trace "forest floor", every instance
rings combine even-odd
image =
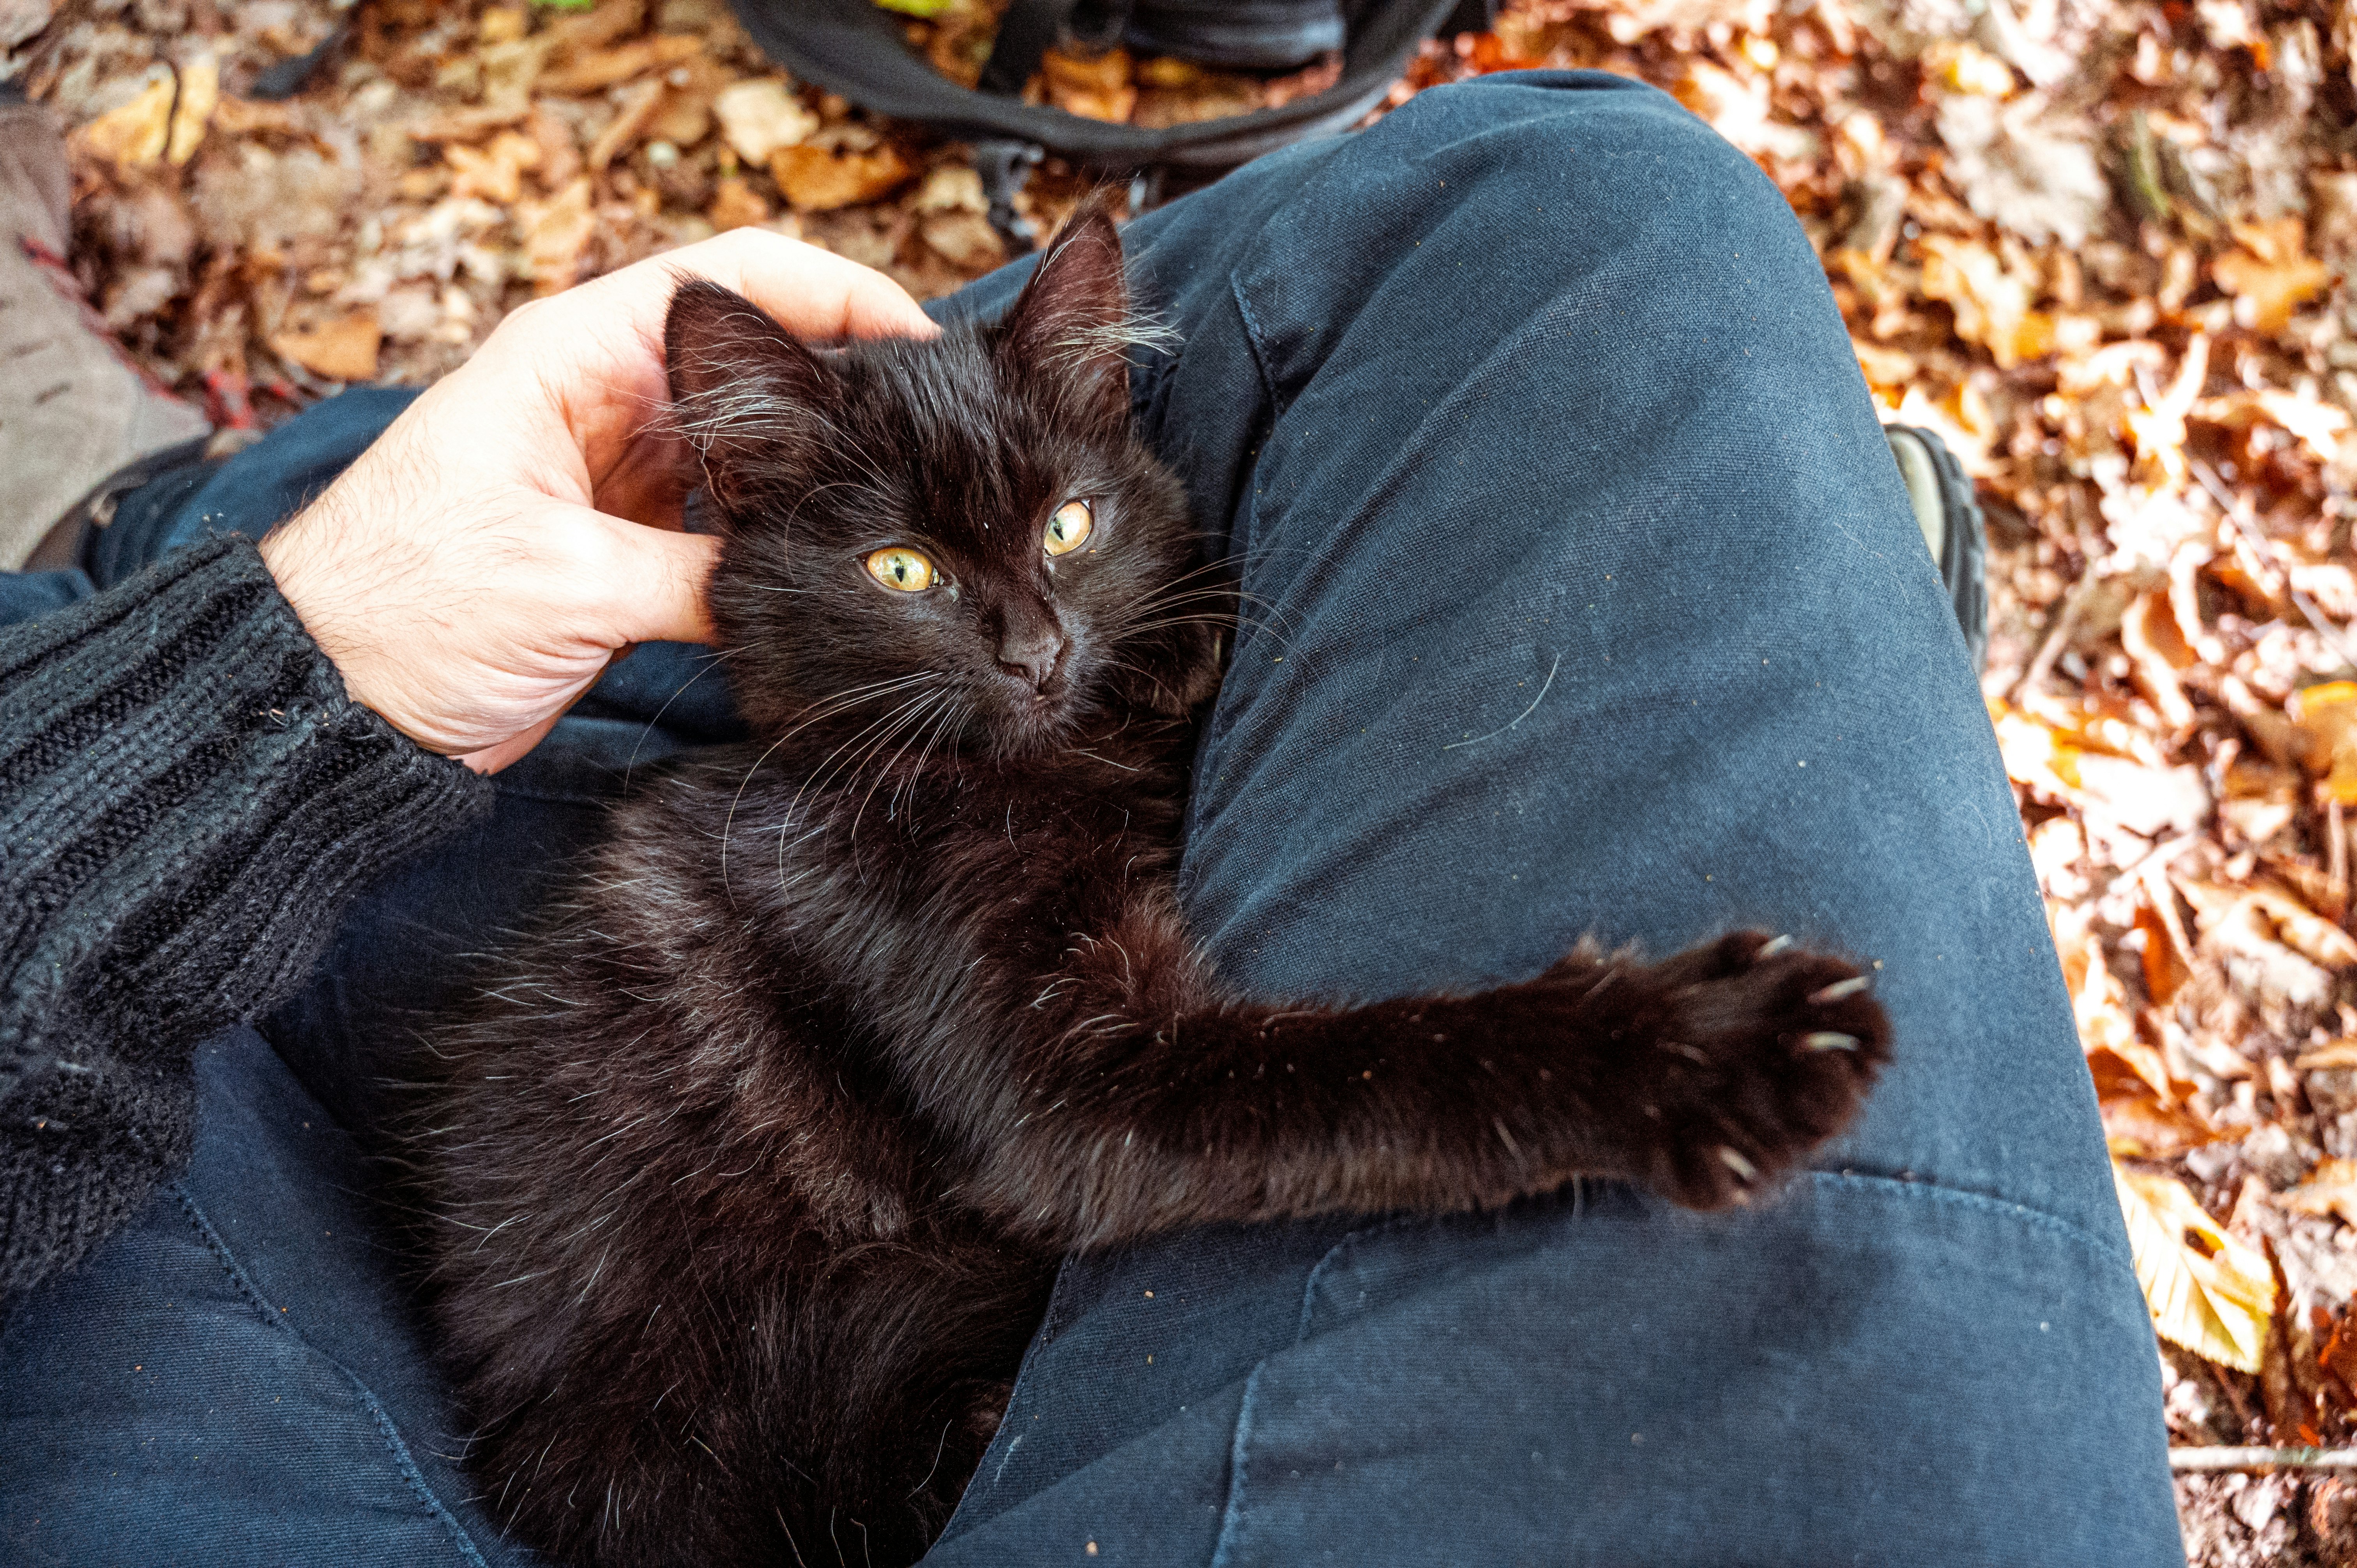
[[[1427,46],[1387,102],[1480,72],[1538,64],[1601,67],[1664,87],[1756,160],[1785,194],[1823,259],[1869,388],[1889,417],[1935,428],[1964,460],[1990,519],[1992,636],[1983,682],[2052,920],[2158,1331],[2171,1444],[2357,1447],[2357,995],[2351,835],[2357,831],[2356,302],[2345,276],[2357,247],[2357,0],[1510,0],[1492,32]],[[759,56],[719,0],[600,0],[596,5],[400,0],[0,0],[0,70],[73,127],[77,274],[107,327],[140,367],[208,409],[224,451],[348,381],[425,382],[458,363],[519,303],[718,230],[758,222],[885,270],[921,298],[948,292],[1006,259],[966,148],[791,81]],[[2179,1478],[2190,1562],[2204,1565],[2357,1563],[2357,1482],[2291,1470]],[[1097,63],[1043,91],[1081,113],[1186,116],[1219,90],[1149,62]],[[346,42],[295,98],[264,102],[256,79],[349,24]],[[1050,159],[1020,204],[1045,232],[1091,182]],[[989,0],[949,0],[946,17],[910,27],[911,46],[938,49]]]

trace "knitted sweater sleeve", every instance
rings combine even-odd
[[[264,1012],[296,990],[325,945],[348,898],[374,875],[474,817],[488,802],[488,788],[456,762],[426,753],[345,695],[339,674],[306,632],[250,542],[229,538],[182,553],[135,579],[43,618],[0,629],[0,1304],[85,1255],[189,1155],[193,1128],[193,1046],[208,1035]]]

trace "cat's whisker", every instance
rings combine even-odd
[[[780,746],[809,725],[902,689],[937,678],[937,671],[925,671],[862,687],[855,687],[812,705],[826,708],[788,729],[748,768],[733,797],[724,822],[720,849],[721,885],[734,899],[728,880],[728,850],[735,816],[754,775]],[[802,795],[798,790],[794,803],[798,805]],[[790,806],[787,818],[791,821],[793,808]],[[846,700],[853,693],[860,693],[854,699]],[[811,708],[804,708],[803,714],[812,714]]]
[[[856,843],[859,825],[867,804],[899,759],[918,738],[917,734],[910,734],[889,761],[878,769],[855,812],[847,837]],[[920,710],[919,714],[878,741],[862,759],[861,766],[879,753],[883,746],[904,730],[914,730],[919,722],[930,715],[929,710]],[[947,693],[938,692],[930,694],[934,703],[938,704],[947,700]]]
[[[921,693],[904,702],[830,752],[797,791],[786,812],[786,822],[791,825],[804,796],[814,788],[823,790],[829,779],[843,775],[853,768],[898,731],[898,724],[918,704],[940,694],[933,693]],[[853,764],[836,764],[835,759],[888,724],[894,726],[865,752],[860,753]]]

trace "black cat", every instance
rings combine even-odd
[[[1205,1222],[1500,1205],[1587,1173],[1636,1179],[1696,1208],[1738,1200],[1849,1122],[1887,1052],[1885,1019],[1853,966],[1756,933],[1735,934],[1652,966],[1584,947],[1533,980],[1478,994],[1348,1003],[1248,997],[1222,983],[1189,936],[1173,891],[1194,710],[1213,693],[1230,596],[1202,564],[1177,483],[1130,435],[1125,349],[1131,330],[1114,227],[1094,206],[1071,222],[1003,325],[819,354],[722,287],[683,285],[666,325],[673,392],[726,536],[710,601],[755,744],[703,757],[622,807],[589,875],[503,962],[502,983],[435,1042],[442,1065],[421,1156],[442,1341],[479,1427],[469,1463],[504,1522],[560,1562],[606,1564],[907,1563],[938,1534],[993,1432],[1060,1253]]]

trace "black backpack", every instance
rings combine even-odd
[[[1454,30],[1487,28],[1494,0],[1340,0],[1344,28],[1341,75],[1331,88],[1269,110],[1159,129],[1096,121],[1020,101],[1021,87],[1044,51],[1070,24],[1081,0],[1012,0],[979,90],[968,90],[944,78],[902,42],[903,17],[866,0],[731,0],[737,17],[765,52],[789,71],[876,113],[922,124],[975,144],[986,182],[1002,187],[1043,148],[1104,173],[1131,173],[1163,165],[1212,170],[1230,167],[1297,139],[1344,130],[1380,102],[1423,40],[1448,22]]]

